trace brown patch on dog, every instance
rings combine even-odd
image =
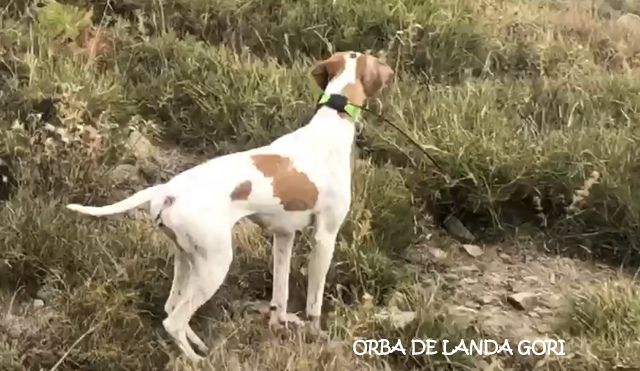
[[[347,84],[342,92],[344,96],[348,99],[350,103],[357,105],[363,105],[366,99],[366,96],[363,87],[361,83],[357,83],[353,84]]]
[[[311,73],[319,87],[324,90],[328,84],[333,78],[337,76],[344,70],[345,66],[345,52],[339,52],[331,56],[331,57],[316,64]]]
[[[352,104],[363,105],[366,99],[378,92],[387,82],[393,78],[394,72],[388,65],[382,62],[373,55],[364,54],[357,57],[355,74],[357,82],[353,84],[348,84],[343,90],[342,94],[346,96]],[[354,53],[337,52],[329,58],[317,63],[311,73],[320,88],[324,90],[330,81],[344,71],[346,57],[353,57]]]
[[[232,192],[231,191],[230,197],[232,201],[247,200],[251,192],[252,188],[252,183],[249,181],[244,181],[236,186]]]
[[[365,54],[358,57],[356,68],[356,78],[362,83],[363,93],[368,97],[370,97],[380,90],[383,86],[393,78],[394,74],[393,70],[387,65],[374,56]]]
[[[289,158],[274,154],[265,154],[261,155],[253,155],[252,159],[256,168],[262,172],[267,177],[273,178],[272,184],[274,196],[278,198],[286,211],[303,211],[311,209],[315,206],[318,198],[318,189],[310,180],[307,175],[297,170],[293,165]]]

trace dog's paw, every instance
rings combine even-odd
[[[305,333],[307,340],[323,341],[329,339],[329,335],[327,331],[326,331],[321,328],[320,319],[312,317],[307,324]]]
[[[187,329],[187,339],[196,346],[197,350],[201,352],[202,354],[207,355],[209,351],[208,347],[206,345],[195,333],[189,326]]]
[[[269,322],[269,327],[273,330],[289,329],[293,329],[304,328],[305,322],[301,319],[294,313],[279,313],[272,312]]]

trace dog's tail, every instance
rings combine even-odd
[[[128,198],[113,204],[100,207],[89,206],[85,206],[77,204],[69,204],[65,206],[69,209],[84,214],[95,216],[102,216],[122,213],[135,208],[145,203],[150,201],[153,196],[157,194],[162,185],[156,185],[140,191]]]

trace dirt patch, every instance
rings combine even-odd
[[[423,247],[424,251],[418,252],[414,255],[440,265],[434,278],[427,281],[440,280],[440,284],[447,292],[448,296],[445,300],[448,304],[450,312],[469,324],[478,326],[491,338],[505,338],[517,340],[545,337],[551,335],[557,314],[565,309],[568,291],[574,293],[587,285],[615,277],[617,273],[611,268],[565,257],[547,255],[532,246],[525,247],[506,244],[484,247],[481,256],[472,257],[461,246],[452,248],[443,255],[443,250],[437,249],[438,253],[434,254],[434,249],[428,246]],[[527,302],[522,304],[518,302],[519,298]]]

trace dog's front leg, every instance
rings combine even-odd
[[[330,211],[320,214],[316,217],[315,236],[314,234],[315,245],[309,257],[307,296],[306,314],[310,322],[312,332],[318,335],[322,334],[320,326],[320,319],[322,308],[326,278],[333,256],[338,232],[349,209],[344,209],[340,212]]]
[[[289,289],[289,285],[290,263],[293,245],[295,237],[295,233],[284,233],[280,232],[273,235],[273,279],[272,298],[270,306],[271,311],[269,325],[273,328],[279,328],[282,324],[286,324],[290,322],[301,323],[295,314],[291,314],[287,313],[287,308]]]

